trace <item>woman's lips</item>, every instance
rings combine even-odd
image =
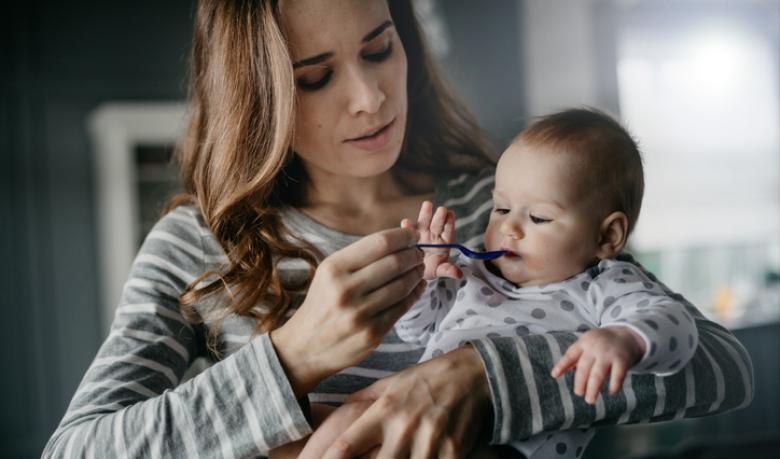
[[[387,145],[391,137],[392,130],[394,126],[395,119],[389,123],[367,135],[346,140],[345,143],[364,150],[370,150],[368,151],[379,149]]]

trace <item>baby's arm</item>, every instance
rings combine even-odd
[[[575,367],[574,391],[576,395],[584,396],[587,403],[595,404],[599,393],[609,375],[609,392],[612,396],[619,391],[629,369],[641,359],[646,350],[643,338],[637,333],[626,327],[606,327],[588,331],[575,342],[553,368],[551,374],[554,378],[558,378],[569,370]]]
[[[588,296],[596,310],[601,328],[587,332],[572,346],[552,370],[553,377],[559,377],[568,370],[576,367],[574,390],[577,395],[584,395],[587,402],[594,403],[605,380],[610,377],[610,393],[614,394],[620,389],[627,373],[646,373],[662,376],[673,374],[683,367],[693,356],[698,343],[698,334],[693,320],[683,305],[674,295],[670,294],[651,276],[632,263],[609,261],[599,265],[600,272],[593,280],[588,290]]]
[[[403,341],[425,346],[430,338],[433,331],[449,310],[451,299],[445,300],[447,293],[441,290],[447,288],[446,281],[442,280],[435,281],[435,277],[447,277],[459,279],[463,274],[460,268],[449,262],[449,249],[426,248],[424,261],[425,269],[424,277],[429,280],[427,289],[418,301],[396,322],[395,329],[399,338]],[[409,219],[404,219],[401,223],[401,227],[416,228],[419,233],[419,243],[440,244],[453,242],[455,231],[454,222],[455,218],[454,214],[443,207],[439,207],[434,215],[432,211],[433,207],[431,201],[424,201],[421,207],[417,223],[413,224]]]

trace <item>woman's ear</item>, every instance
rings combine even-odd
[[[613,257],[616,255],[625,247],[628,235],[628,221],[627,216],[622,212],[618,211],[610,214],[603,220],[600,227],[599,240],[597,251],[597,257],[602,260]]]

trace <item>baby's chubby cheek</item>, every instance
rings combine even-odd
[[[502,277],[518,285],[527,286],[551,282],[555,275],[550,272],[550,262],[542,257],[537,257],[532,254],[525,254],[522,256],[513,256],[500,257],[500,261],[497,265],[502,275]]]
[[[514,283],[521,283],[526,281],[526,273],[524,267],[520,266],[520,260],[515,257],[511,260],[506,256],[498,259],[496,266],[501,273],[502,277]]]

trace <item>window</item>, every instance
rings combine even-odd
[[[621,117],[639,140],[645,161],[646,191],[641,217],[631,243],[648,265],[672,288],[681,292],[711,316],[729,324],[780,312],[777,277],[780,267],[780,95],[777,2],[644,2],[627,3],[617,9],[616,40],[617,82]]]
[[[95,162],[95,199],[99,241],[98,252],[100,271],[103,334],[108,334],[116,306],[133,260],[146,234],[157,219],[164,201],[180,187],[176,168],[169,163],[173,146],[182,134],[186,113],[182,103],[106,103],[91,113],[88,123]]]

